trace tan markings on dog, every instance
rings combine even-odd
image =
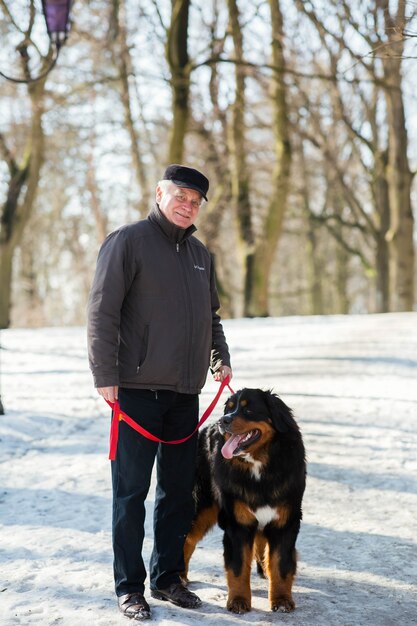
[[[256,516],[247,505],[240,501],[234,501],[234,514],[236,519],[239,524],[245,525],[252,525],[256,520]]]
[[[293,574],[289,574],[284,578],[281,577],[279,570],[279,566],[280,556],[279,551],[275,550],[271,553],[269,547],[266,549],[266,568],[269,581],[269,599],[271,610],[276,611],[279,609],[285,612],[289,612],[295,609],[295,603],[292,596],[292,588],[295,576]]]
[[[184,556],[185,570],[182,576],[185,580],[187,579],[189,562],[197,544],[214,525],[216,524],[218,515],[219,509],[215,504],[212,507],[204,509],[194,521],[185,541],[184,548]]]
[[[247,400],[241,400],[240,403],[240,405],[242,408],[247,406],[248,403]]]
[[[261,532],[257,532],[255,539],[254,546],[254,557],[256,561],[261,567],[263,571],[264,575],[266,575],[266,566],[265,562],[267,545],[267,541],[265,537]]]
[[[290,507],[287,505],[281,505],[277,507],[276,506],[277,516],[272,522],[274,525],[280,528],[284,527],[287,523],[289,519],[290,515]]]
[[[228,403],[227,401],[227,406],[230,410],[231,409],[234,407],[234,403],[233,401],[229,401]]]
[[[260,437],[252,444],[245,448],[245,452],[248,452],[256,461],[260,461],[265,465],[269,462],[269,456],[268,445],[275,433],[275,431],[269,423],[263,421],[261,422],[253,422],[242,418],[236,417],[233,422],[232,434],[244,434],[249,432],[252,430],[257,430],[261,432]],[[238,456],[234,458],[239,458]]]
[[[242,567],[240,575],[236,577],[231,569],[226,569],[226,573],[228,588],[228,598],[226,608],[230,611],[241,614],[251,610],[251,596],[250,583],[251,565],[253,553],[251,548],[247,545],[242,547]]]
[[[237,521],[239,523],[246,526],[254,524],[255,522],[259,525],[259,530],[263,530],[266,525],[272,523],[280,527],[284,525],[280,523],[279,515],[281,510],[285,511],[287,507],[271,507],[269,506],[259,507],[255,509],[251,509],[248,505],[240,501],[234,501],[234,514]]]

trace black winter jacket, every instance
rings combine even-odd
[[[217,310],[220,306],[215,284],[212,260],[207,248],[191,234],[196,230],[194,226],[184,230],[171,223],[156,206],[147,219],[122,227],[108,236],[100,249],[88,306],[88,338],[89,360],[96,387],[118,386],[132,388],[163,389],[192,394],[200,392],[205,382],[209,365],[214,371],[222,365],[230,365],[230,356]]]

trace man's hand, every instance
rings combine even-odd
[[[118,386],[108,386],[110,387],[97,388],[97,392],[106,400],[113,403],[118,399]]]
[[[232,370],[230,367],[226,366],[221,366],[213,375],[214,380],[221,382],[227,378],[228,377],[232,379],[233,375]]]

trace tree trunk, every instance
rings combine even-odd
[[[412,176],[408,165],[407,150],[408,143],[403,104],[401,92],[394,88],[387,95],[387,104],[389,124],[389,150],[387,174],[389,188],[390,210],[390,227],[386,236],[390,253],[389,271],[390,279],[391,311],[413,311],[414,299],[414,249],[413,240],[414,222],[411,204],[411,194]]]
[[[24,154],[22,161],[19,165],[9,150],[4,137],[0,136],[0,148],[8,166],[10,175],[6,200],[1,213],[0,248],[0,260],[1,264],[0,273],[1,278],[0,319],[0,328],[8,328],[10,321],[13,254],[21,239],[25,227],[29,219],[34,204],[40,177],[40,172],[44,156],[44,137],[42,125],[44,86],[45,79],[29,85],[28,90],[31,103],[31,126],[23,154]]]
[[[388,186],[386,178],[386,165],[387,157],[386,153],[375,153],[375,172],[374,187],[377,228],[376,229],[376,252],[375,256],[376,276],[376,311],[380,313],[390,311],[389,255],[388,244],[386,239],[386,235],[389,229],[390,217],[390,212]]]
[[[11,295],[12,273],[12,263],[14,248],[9,241],[5,243],[0,243],[0,329],[7,328],[10,324]]]
[[[337,302],[337,309],[330,312],[332,313],[349,314],[350,308],[350,302],[348,292],[349,270],[349,262],[351,257],[344,247],[335,242],[336,249],[335,253],[336,257],[336,269],[335,267]]]
[[[217,286],[221,299],[222,317],[233,317],[242,315],[242,307],[241,298],[236,289],[236,275],[241,273],[240,269],[236,270],[237,261],[241,260],[237,252],[238,245],[229,244],[229,250],[226,258],[223,253],[221,240],[225,227],[234,237],[238,237],[230,213],[231,199],[230,179],[225,174],[229,168],[228,142],[218,139],[228,137],[228,125],[226,109],[222,107],[219,101],[219,80],[218,65],[214,62],[210,67],[209,91],[212,115],[210,119],[205,118],[199,125],[197,130],[206,148],[207,161],[214,173],[214,184],[210,193],[209,201],[199,215],[198,224],[200,236],[207,245],[216,261],[216,276]],[[218,25],[218,12],[216,9],[210,29],[211,34],[210,51],[212,57],[218,56],[223,50],[225,38],[219,41],[215,35]],[[212,119],[220,122],[221,130],[213,129]]]
[[[235,73],[235,98],[232,108],[231,115],[232,119],[229,128],[228,142],[230,162],[231,186],[231,201],[233,212],[237,220],[238,241],[244,269],[244,315],[248,316],[249,312],[252,287],[253,263],[253,251],[254,239],[253,235],[247,159],[245,116],[246,104],[245,85],[246,71],[243,63],[243,38],[240,23],[240,15],[236,0],[228,0],[229,20],[234,47]]]
[[[283,20],[279,0],[270,0],[272,35],[272,64],[277,70],[273,78],[273,91],[272,95],[274,110],[273,126],[275,139],[275,163],[272,176],[272,191],[262,239],[257,243],[251,266],[250,301],[247,312],[251,316],[269,316],[268,297],[269,281],[271,270],[282,228],[289,187],[292,155],[289,137],[289,124],[286,98],[285,69]]]
[[[172,0],[172,6],[171,23],[167,33],[166,56],[171,74],[172,104],[172,123],[169,138],[168,163],[183,163],[185,136],[186,136],[189,114],[190,73],[191,69],[188,53],[188,27],[190,0]]]
[[[310,205],[310,197],[308,183],[308,175],[304,155],[303,147],[301,141],[300,153],[301,167],[301,175],[304,182],[302,192],[303,212],[307,226],[307,243],[306,247],[307,265],[306,271],[308,280],[310,299],[308,313],[312,315],[321,315],[327,313],[324,309],[323,280],[322,281],[323,271],[323,264],[319,252],[317,238],[317,221],[314,217]]]
[[[137,207],[139,214],[143,216],[148,212],[150,204],[150,197],[147,178],[146,171],[139,148],[140,143],[138,133],[134,121],[134,116],[132,110],[132,98],[131,87],[129,83],[129,75],[131,72],[131,60],[129,48],[127,42],[127,36],[125,22],[125,3],[121,0],[113,0],[113,39],[111,46],[114,62],[118,69],[120,78],[120,91],[124,114],[125,126],[129,136],[131,157],[136,179],[140,192],[141,196],[138,202]]]
[[[87,155],[86,160],[87,169],[86,176],[86,188],[89,193],[90,199],[90,203],[96,226],[97,241],[100,246],[108,234],[108,222],[107,217],[101,206],[95,174],[95,170],[93,158],[93,153],[94,141],[91,150]]]
[[[379,4],[385,22],[385,33],[390,44],[382,58],[384,71],[388,129],[388,154],[387,177],[390,207],[390,227],[386,237],[389,246],[390,256],[389,266],[391,306],[391,311],[413,311],[414,299],[415,258],[413,238],[414,224],[411,202],[412,175],[410,171],[407,154],[408,142],[403,100],[401,67],[404,48],[403,32],[406,25],[405,10],[405,1],[398,2],[396,16],[390,14],[390,4],[388,0],[380,0]]]

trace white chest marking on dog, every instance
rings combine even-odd
[[[260,508],[253,512],[255,516],[258,521],[259,527],[261,530],[269,523],[274,520],[279,520],[279,515],[276,509],[269,506],[265,506]]]
[[[251,470],[250,470],[252,474],[256,480],[260,480],[262,471],[263,465],[261,461],[255,460],[249,453],[245,453],[240,456],[244,459],[244,460],[252,464]]]

